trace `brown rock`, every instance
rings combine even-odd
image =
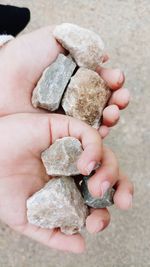
[[[68,176],[73,175],[77,175],[79,174],[79,170],[77,168],[77,161],[79,158],[83,150],[82,149],[80,141],[73,137],[65,137],[55,141],[55,143],[53,144],[47,149],[42,153],[41,157],[44,165],[46,169],[47,174],[54,176],[61,176],[63,175]]]
[[[98,129],[100,125],[100,121],[102,114],[102,112],[111,94],[111,92],[104,81],[103,80],[97,73],[91,70],[84,68],[79,68],[75,75],[71,78],[71,82],[69,84],[62,101],[62,106],[66,113],[68,115],[72,116],[81,120]]]
[[[81,195],[74,182],[73,178],[69,177],[61,177],[57,178],[52,178],[41,190],[37,192],[27,200],[27,216],[29,223],[39,226],[43,228],[48,228],[52,229],[55,228],[60,227],[62,232],[66,234],[73,234],[81,231],[81,230],[85,224],[85,221],[88,214],[88,209],[86,205],[84,205],[84,201]]]
[[[61,43],[63,47],[69,51],[71,55],[75,60],[79,67],[85,67],[90,69],[94,69],[101,63],[100,61],[101,57],[103,54],[104,44],[102,40],[99,35],[94,32],[76,25],[68,23],[64,23],[60,25],[59,25],[54,29],[53,33],[56,39]]]

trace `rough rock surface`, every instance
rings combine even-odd
[[[59,176],[63,175],[68,176],[73,175],[77,175],[79,174],[79,170],[77,168],[77,161],[83,150],[81,144],[79,140],[73,137],[65,137],[55,141],[55,143],[53,144],[41,154],[41,157],[44,165],[46,169],[47,174],[54,176]]]
[[[89,30],[70,23],[64,23],[60,25],[59,25],[54,29],[53,33],[55,37],[62,45],[65,49],[67,49],[80,67],[84,67],[92,69],[94,69],[101,63],[100,60],[104,48],[104,44],[102,40],[99,35],[96,34],[96,33]]]
[[[81,191],[84,199],[84,203],[89,206],[95,208],[103,208],[113,205],[114,201],[113,203],[113,198],[115,191],[115,189],[113,188],[108,189],[104,195],[103,198],[94,198],[90,193],[88,189],[88,187],[87,182],[90,176],[85,176],[84,178],[83,176],[83,181],[81,185]]]
[[[74,182],[73,178],[63,176],[65,177],[53,178],[47,183],[44,188],[37,192],[27,200],[27,213],[28,221],[32,224],[39,226],[43,228],[51,228],[49,229],[60,227],[62,232],[66,234],[72,234],[80,232],[85,223],[86,218],[88,214],[88,209],[84,202],[82,197]]]
[[[102,115],[102,112],[111,94],[111,92],[104,81],[103,80],[97,73],[91,70],[84,68],[79,68],[75,75],[73,76],[72,77],[67,89],[62,100],[62,106],[66,113],[68,115],[72,116],[81,120],[96,128],[99,128],[100,124],[100,120]]]
[[[67,85],[76,67],[76,64],[69,55],[69,57],[64,56],[63,54],[59,54],[55,62],[53,62],[48,68],[47,67],[43,73],[43,74],[33,92],[32,101],[33,106],[36,107],[41,107],[48,110],[53,111],[58,109],[62,96]]]

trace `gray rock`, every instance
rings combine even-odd
[[[55,228],[60,227],[62,232],[66,234],[73,234],[81,231],[81,230],[85,224],[85,221],[88,214],[88,209],[84,202],[82,197],[74,182],[73,178],[69,177],[61,177],[57,178],[52,178],[41,190],[37,192],[27,200],[27,216],[29,223],[39,226],[43,228],[48,228],[52,229]]]
[[[102,114],[102,112],[107,103],[108,100],[111,94],[110,90],[102,78],[95,72],[91,70],[84,68],[79,68],[75,75],[73,76],[72,77],[67,89],[62,100],[62,106],[66,113],[68,115],[72,116],[81,120],[98,129],[100,125],[100,121]]]
[[[102,62],[100,62],[104,47],[104,44],[102,40],[99,35],[94,32],[76,25],[68,23],[63,23],[63,24],[56,26],[56,27],[53,32],[55,38],[60,42],[63,47],[69,51],[71,55],[75,60],[80,67],[84,67],[92,69],[94,69]]]
[[[76,67],[76,63],[73,61],[71,57],[67,57],[60,53],[55,62],[52,63],[49,67],[45,69],[42,76],[38,82],[33,92],[32,101],[32,103],[35,108],[40,107],[53,111],[58,109],[62,96],[67,85]]]
[[[83,150],[80,141],[73,137],[65,137],[55,141],[55,143],[53,144],[41,154],[41,157],[44,165],[46,169],[47,174],[54,176],[61,176],[63,175],[68,176],[73,175],[77,175],[79,174],[79,170],[77,168],[77,161],[79,158]]]
[[[84,199],[84,203],[89,206],[95,208],[104,208],[110,206],[114,204],[113,200],[114,192],[115,194],[115,189],[113,188],[108,189],[104,195],[103,198],[94,198],[90,193],[88,189],[88,187],[87,182],[90,176],[86,176],[82,178],[84,179],[83,180],[81,185],[81,189],[82,195]]]

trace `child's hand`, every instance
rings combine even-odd
[[[31,98],[32,92],[44,69],[54,61],[59,53],[64,51],[62,47],[56,42],[52,34],[52,27],[46,27],[33,32],[19,37],[5,45],[0,51],[0,116],[14,113],[29,112],[43,112],[40,110],[34,109],[31,103]],[[127,89],[121,88],[124,82],[124,74],[118,69],[107,69],[100,67],[96,70],[107,83],[113,92],[112,96],[109,102],[109,106],[104,109],[103,116],[103,122],[100,131],[101,136],[104,137],[108,134],[110,127],[116,124],[119,119],[119,109],[123,109],[128,105],[129,99],[129,93]],[[105,55],[104,60],[105,61],[109,58]]]
[[[43,187],[43,186],[50,178],[46,173],[40,157],[42,151],[49,147],[56,139],[66,136],[72,136],[78,138],[82,143],[84,150],[78,162],[78,167],[81,173],[85,175],[91,171],[91,162],[102,162],[101,167],[89,181],[89,189],[94,195],[101,196],[108,185],[116,185],[116,192],[114,197],[114,201],[117,206],[122,209],[127,209],[131,206],[132,200],[132,186],[128,181],[126,177],[120,175],[118,169],[118,164],[114,155],[110,150],[102,147],[101,138],[97,131],[86,124],[76,119],[62,115],[46,114],[23,114],[10,115],[0,119],[0,146],[1,150],[0,157],[0,219],[14,229],[50,247],[62,250],[78,253],[83,251],[85,246],[83,237],[79,234],[71,236],[67,236],[58,230],[53,230],[43,229],[32,225],[27,222],[26,205],[26,200],[34,193]],[[101,231],[107,226],[110,220],[110,216],[107,209],[91,209],[91,213],[88,217],[86,223],[87,230],[92,233]]]

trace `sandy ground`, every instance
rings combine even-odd
[[[93,266],[98,267],[146,267],[150,266],[150,229],[149,225],[150,219],[150,180],[149,173],[150,137],[150,106],[149,102],[150,96],[150,55],[149,51],[150,37],[150,0],[91,0],[79,0],[75,1],[59,0],[31,0],[1,1],[0,3],[7,3],[16,4],[21,6],[26,5],[31,9],[32,15],[32,20],[26,31],[27,32],[47,24],[54,24],[69,21],[93,29],[100,33],[106,44],[111,58],[109,66],[120,67],[124,70],[127,78],[125,86],[130,89],[132,96],[132,100],[129,108],[121,113],[121,118],[118,126],[113,129],[106,143],[110,145],[117,154],[121,165],[123,169],[129,176],[134,183],[135,187],[135,193],[133,209],[128,212],[124,212],[120,211],[115,208],[111,208],[112,219],[110,227],[102,233],[98,235],[86,235],[87,245],[87,251],[82,255],[78,255],[66,254],[51,250],[24,237],[20,236],[2,224],[0,226],[0,267],[77,267],[84,266],[89,267]]]

